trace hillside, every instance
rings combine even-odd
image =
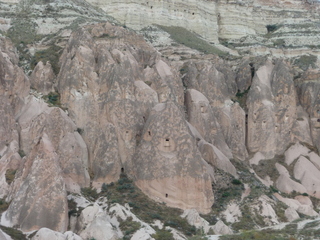
[[[134,240],[263,239],[319,239],[320,219],[320,130],[319,3],[315,1],[139,1],[111,1],[86,2],[82,0],[23,0],[0,2],[0,157],[0,240],[63,240],[105,240],[128,239]]]

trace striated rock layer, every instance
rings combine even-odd
[[[176,0],[172,1],[164,0],[145,0],[141,1],[133,0],[87,0],[94,5],[101,7],[104,11],[117,19],[123,24],[137,30],[152,24],[157,24],[169,26],[178,26],[186,28],[200,35],[209,41],[217,43],[219,38],[228,39],[238,39],[248,35],[267,34],[266,25],[279,24],[293,24],[304,21],[306,22],[315,21],[319,16],[319,6],[317,1],[302,1],[298,0],[282,1],[244,0],[246,1],[228,0],[212,1],[196,0],[190,0],[186,1],[182,0]]]

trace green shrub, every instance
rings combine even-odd
[[[6,182],[9,184],[11,184],[13,181],[15,177],[16,171],[16,170],[11,169],[7,169],[5,174]]]
[[[280,25],[273,24],[271,25],[266,25],[266,26],[268,33],[270,33],[274,32],[280,28],[282,26]]]
[[[242,182],[241,181],[237,179],[233,179],[231,182],[232,184],[237,185],[242,185]]]
[[[0,197],[0,213],[1,213],[7,210],[9,206],[9,203],[4,200],[4,198],[1,199]]]
[[[46,95],[43,97],[46,102],[53,106],[57,106],[60,107],[60,97],[59,93],[55,92],[51,92],[47,95]]]
[[[18,152],[18,153],[20,156],[22,158],[27,155],[25,153],[21,148]]]

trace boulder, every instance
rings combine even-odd
[[[205,234],[207,234],[211,228],[209,222],[202,218],[199,214],[195,209],[186,209],[181,216],[182,218],[186,218],[189,224],[196,227],[197,229],[201,229]]]
[[[82,211],[78,220],[77,227],[77,231],[80,236],[84,239],[89,239],[94,238],[98,240],[115,240],[120,238],[117,233],[114,229],[110,222],[110,218],[104,210],[96,204],[92,206],[88,206]]]
[[[319,179],[320,174],[320,170],[315,167],[308,159],[302,156],[300,156],[294,167],[294,177],[299,180],[300,180],[302,185],[306,188],[308,194],[315,197],[320,198],[320,177]]]
[[[200,153],[201,152],[203,159],[209,163],[209,164],[234,176],[234,177],[238,177],[236,168],[234,166],[230,161],[221,151],[211,144],[208,143],[202,140],[198,143],[199,149]]]
[[[137,186],[145,193],[154,200],[167,203],[167,205],[184,209],[193,208],[202,213],[209,212],[213,203],[213,196],[211,184],[213,177],[210,171],[210,167],[202,158],[195,144],[195,140],[191,135],[186,122],[178,107],[171,102],[157,104],[151,111],[143,131],[141,140],[136,152],[134,160],[134,180]]]
[[[285,210],[285,215],[288,221],[291,222],[295,220],[300,218],[299,214],[298,214],[294,208],[290,207]]]
[[[229,234],[233,234],[233,231],[226,225],[225,225],[223,221],[219,220],[212,228],[215,234],[224,235]]]

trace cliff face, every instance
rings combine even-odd
[[[319,14],[319,6],[317,1],[300,1],[302,0],[280,1],[239,0],[233,1],[226,0],[212,1],[195,1],[191,0],[185,1],[179,0],[171,1],[163,0],[159,1],[147,0],[140,1],[122,0],[89,0],[90,3],[101,8],[107,13],[119,20],[123,24],[134,29],[139,30],[149,25],[154,24],[173,26],[181,26],[197,33],[209,41],[217,43],[219,38],[224,39],[238,39],[245,36],[251,35],[266,34],[267,30],[266,25],[281,24],[295,24],[303,22],[308,23],[317,21]]]
[[[232,57],[226,54],[204,54],[181,44],[159,29],[149,28],[148,40],[153,33],[156,48],[133,30],[112,22],[100,22],[104,19],[111,19],[83,2],[69,1],[56,2],[20,2],[16,10],[21,14],[20,4],[32,3],[29,8],[35,11],[29,21],[34,23],[40,20],[38,11],[52,7],[48,19],[66,10],[59,21],[73,25],[80,19],[89,18],[88,22],[99,22],[76,27],[72,33],[69,25],[58,28],[58,21],[51,25],[50,33],[55,35],[36,34],[25,43],[13,33],[26,17],[19,18],[6,33],[11,39],[1,36],[0,41],[0,169],[1,224],[28,232],[41,229],[31,239],[119,239],[158,239],[165,230],[176,239],[187,239],[186,235],[197,235],[194,226],[206,233],[225,234],[240,230],[273,225],[299,218],[299,214],[318,217],[320,192],[320,83],[320,75],[316,56],[301,56],[293,61],[271,57]],[[257,40],[267,32],[266,21],[270,20],[271,25],[284,24],[274,34],[289,30],[285,26],[300,24],[309,16],[312,27],[316,17],[317,3],[297,1],[284,2],[258,1],[226,2],[222,1],[140,2],[113,2],[105,10],[117,12],[119,19],[129,26],[141,28],[152,23],[170,25],[172,20],[177,25],[190,29],[213,41],[225,38],[235,43]],[[78,20],[65,19],[69,10],[76,14]],[[40,25],[32,24],[31,31],[44,30]],[[33,64],[33,69],[29,76],[25,74],[21,65],[27,73]],[[203,43],[211,51],[206,42],[198,41],[196,48]],[[197,213],[207,214],[208,222]],[[2,212],[4,202],[8,204],[6,212]],[[36,50],[44,46],[48,51]],[[123,20],[121,15],[130,12]]]

